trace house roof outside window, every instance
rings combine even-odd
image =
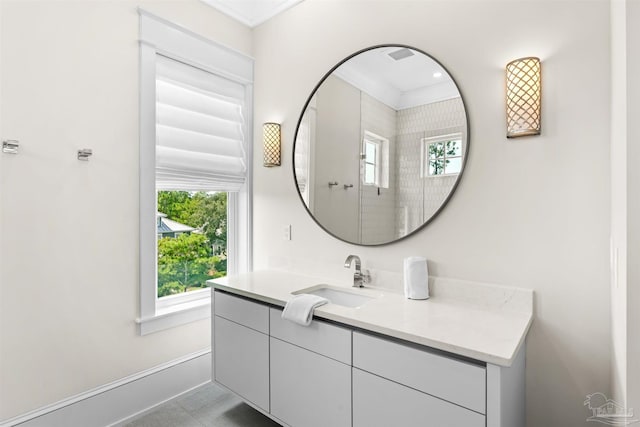
[[[187,225],[178,222],[173,220],[169,219],[166,214],[157,211],[157,234],[182,233],[188,233],[196,231],[196,229]]]

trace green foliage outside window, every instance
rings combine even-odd
[[[458,154],[459,140],[452,140],[443,142],[442,142],[428,144],[429,156],[430,175],[440,175],[445,173],[445,165],[451,162],[445,157],[460,155]]]
[[[165,237],[158,240],[158,297],[170,295],[206,287],[206,280],[226,276],[227,234],[227,193],[216,193],[176,191],[160,191],[158,195],[158,211],[164,213],[168,218],[197,229],[189,234],[183,234],[176,237]]]

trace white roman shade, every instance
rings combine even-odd
[[[245,149],[245,125],[243,112],[245,96],[245,86],[214,74],[158,54],[156,58],[156,189],[164,190],[238,191],[245,182],[247,173]]]

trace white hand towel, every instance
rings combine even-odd
[[[428,278],[428,270],[426,257],[409,257],[404,259],[404,292],[406,297],[410,299],[429,299]]]
[[[305,294],[295,295],[291,300],[290,299],[287,303],[282,314],[282,318],[289,320],[304,326],[307,326],[311,323],[313,312],[316,308],[329,302],[327,299],[315,295]]]

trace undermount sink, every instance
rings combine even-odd
[[[321,284],[296,291],[291,294],[295,295],[302,294],[310,294],[326,298],[330,303],[352,308],[357,308],[376,297],[361,294],[356,291],[337,287],[329,285]]]

